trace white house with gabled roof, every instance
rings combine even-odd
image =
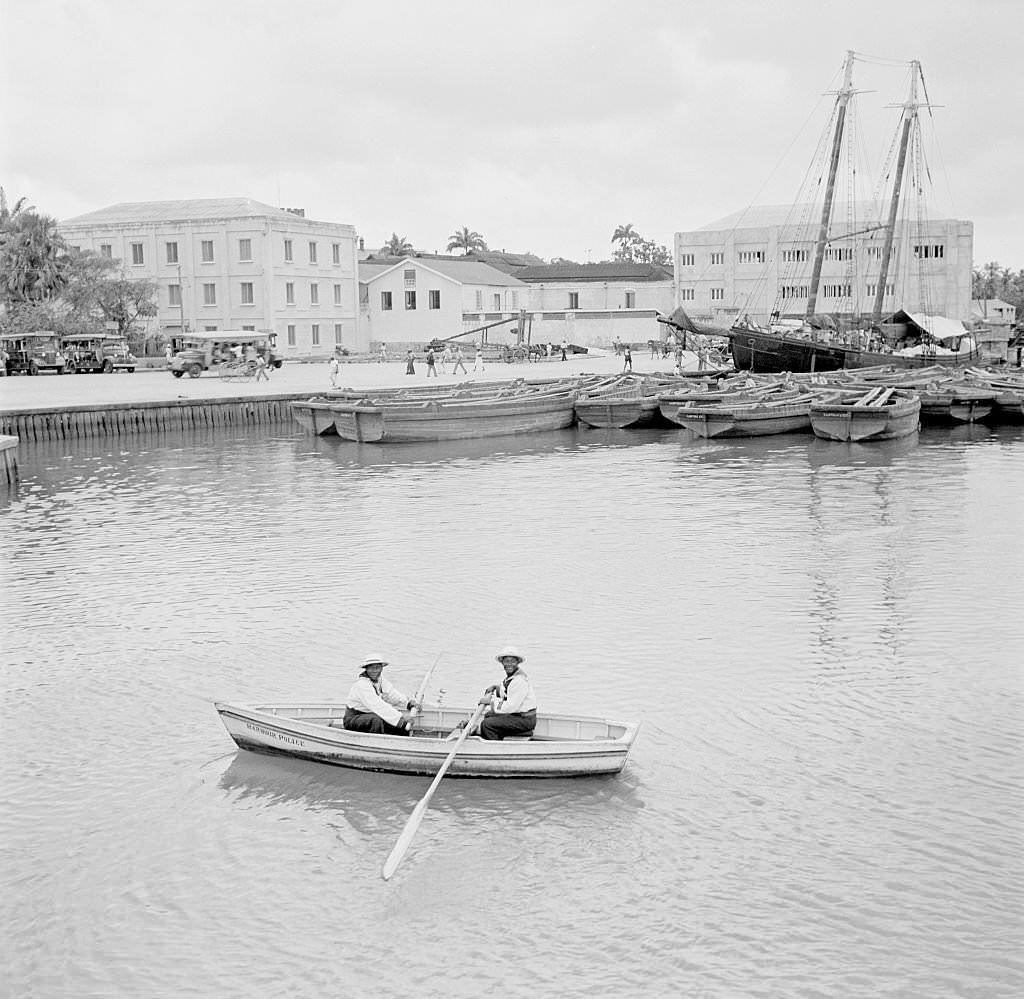
[[[361,323],[371,344],[424,344],[436,338],[444,339],[489,321],[517,316],[520,309],[527,307],[527,286],[513,276],[479,261],[435,255],[418,255],[399,258],[368,258],[359,262]],[[470,325],[466,321],[466,315],[490,317]]]

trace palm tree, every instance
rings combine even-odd
[[[397,235],[394,231],[389,239],[379,251],[384,255],[395,257],[409,256],[414,252],[414,248],[412,244],[407,241],[406,237]]]
[[[51,298],[60,291],[66,280],[67,261],[66,244],[57,230],[57,221],[49,216],[21,210],[16,206],[16,213],[11,213],[0,240],[0,296],[8,301],[38,301]]]
[[[461,249],[465,255],[472,250],[488,250],[487,245],[481,234],[464,226],[450,236],[446,251]]]
[[[20,214],[35,211],[35,207],[27,204],[27,199],[24,197],[19,198],[15,203],[13,208],[9,208],[8,201],[4,189],[0,185],[0,232],[6,230],[17,218]]]
[[[620,244],[620,248],[624,249],[628,246],[642,239],[631,223],[625,225],[621,225],[616,228],[610,242]]]

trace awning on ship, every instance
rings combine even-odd
[[[916,327],[920,333],[926,333],[933,339],[937,341],[944,341],[965,336],[968,332],[963,323],[959,320],[950,319],[943,316],[934,316],[922,313],[910,313],[899,309],[893,316],[893,323],[904,323]]]

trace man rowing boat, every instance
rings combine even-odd
[[[526,660],[514,647],[506,646],[495,657],[505,671],[505,679],[500,683],[487,687],[480,703],[489,705],[489,709],[480,723],[478,733],[484,740],[502,740],[509,736],[529,735],[536,727],[537,700],[528,676],[520,667]]]

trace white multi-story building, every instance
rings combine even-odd
[[[745,314],[762,324],[772,318],[799,318],[806,315],[814,256],[817,216],[814,210],[779,206],[749,208],[700,229],[675,233],[675,301],[694,317],[724,325]],[[965,320],[970,316],[973,223],[954,219],[926,220],[903,218],[897,220],[882,306],[883,316],[899,309]],[[871,315],[877,290],[885,234],[864,206],[836,206],[823,261],[815,311],[845,318]]]
[[[338,344],[360,352],[367,349],[366,335],[359,327],[359,294],[355,229],[351,225],[310,220],[299,210],[284,210],[241,197],[118,204],[59,223],[59,229],[69,246],[121,260],[128,277],[152,279],[157,285],[158,314],[153,322],[169,337],[185,330],[249,329],[275,331],[279,355],[287,356],[329,355]]]

